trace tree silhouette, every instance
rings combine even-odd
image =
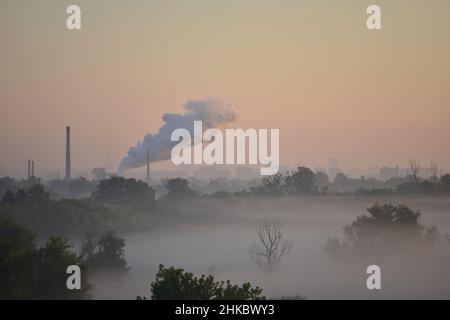
[[[285,186],[289,194],[313,194],[317,192],[317,187],[315,181],[315,176],[313,172],[309,168],[303,167],[298,167],[296,171],[292,172],[285,177]]]
[[[412,178],[414,183],[417,184],[419,179],[419,174],[421,169],[420,167],[420,163],[415,159],[413,159],[409,161],[409,164]]]
[[[70,250],[72,248],[67,239],[53,237],[38,251],[39,263],[39,272],[36,290],[36,295],[41,299],[61,300],[84,299],[89,297],[88,292],[91,288],[87,281],[88,277],[86,265],[80,256]],[[66,272],[68,265],[78,265],[81,269],[81,290],[67,290],[66,281],[68,276]]]
[[[124,249],[125,245],[125,240],[117,235],[115,231],[107,231],[97,242],[91,233],[88,233],[86,240],[82,243],[81,250],[81,254],[86,261],[89,267],[94,271],[106,271],[124,274],[130,269],[127,267],[127,263],[125,259]]]
[[[267,271],[272,271],[277,268],[283,256],[289,253],[293,246],[291,241],[284,239],[284,236],[281,230],[281,224],[277,222],[265,221],[257,230],[257,239],[248,250],[251,258],[262,268]]]
[[[146,183],[132,179],[126,179],[122,177],[113,177],[106,180],[102,180],[98,186],[97,190],[92,195],[92,199],[98,202],[110,205],[135,207],[141,209],[152,207],[155,203],[155,191]]]
[[[164,185],[168,191],[167,197],[173,199],[181,199],[198,196],[197,195],[197,193],[189,187],[189,182],[187,179],[181,178],[175,178],[171,179],[166,179],[162,181]]]
[[[0,220],[0,299],[49,299],[53,300],[66,299],[85,299],[90,298],[89,291],[91,287],[88,282],[88,275],[86,266],[82,258],[72,251],[68,240],[57,237],[53,237],[40,248],[36,247],[34,235],[26,228],[11,222],[1,217]],[[78,265],[81,269],[81,290],[69,290],[66,285],[67,275],[66,270],[69,265]]]
[[[245,283],[241,286],[237,285],[232,285],[230,281],[216,281],[212,275],[207,276],[195,277],[193,273],[185,272],[183,269],[174,267],[166,268],[162,265],[160,265],[155,281],[151,283],[152,300],[254,300],[265,299],[261,295],[262,289],[258,287],[253,288],[250,283]],[[138,299],[142,299],[140,296]]]
[[[324,249],[333,257],[343,257],[351,255],[362,255],[381,254],[395,251],[403,253],[421,251],[418,249],[434,243],[437,237],[437,229],[434,227],[426,227],[420,223],[421,211],[415,211],[404,205],[395,206],[391,204],[387,204],[381,205],[377,203],[371,207],[367,208],[369,215],[358,216],[350,225],[344,226],[344,238],[342,241],[337,238],[329,238]]]

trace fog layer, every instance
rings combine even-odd
[[[159,264],[181,267],[197,275],[211,273],[218,279],[230,279],[234,283],[250,282],[263,288],[266,298],[301,295],[309,299],[375,299],[379,298],[408,299],[450,298],[450,274],[448,270],[450,251],[431,261],[417,261],[414,256],[403,256],[401,252],[389,261],[375,256],[369,260],[354,262],[332,260],[325,252],[324,247],[327,237],[342,237],[342,227],[349,224],[358,216],[366,214],[366,208],[376,203],[403,203],[423,213],[421,222],[426,225],[436,225],[442,233],[450,232],[450,199],[435,199],[392,198],[387,199],[340,197],[296,197],[292,198],[246,198],[218,200],[204,199],[185,201],[170,205],[171,210],[157,219],[158,223],[149,229],[138,233],[124,235],[126,242],[125,255],[131,270],[124,278],[93,277],[94,297],[102,299],[134,299],[137,295],[150,296],[150,284],[153,280]],[[289,254],[284,256],[277,270],[269,273],[260,270],[249,257],[248,249],[255,238],[258,225],[265,220],[275,218],[281,223],[284,235],[293,242],[293,248]],[[382,290],[368,290],[366,286],[366,267],[371,264],[380,265],[382,274]]]

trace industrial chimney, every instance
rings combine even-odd
[[[34,178],[35,176],[34,171],[34,167],[35,161],[32,161],[31,164],[31,177]]]
[[[67,126],[66,129],[66,174],[65,179],[67,180],[71,180],[71,155],[70,136],[70,126]]]
[[[28,159],[28,179],[32,178],[31,177],[31,161],[32,160]]]

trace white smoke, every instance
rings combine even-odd
[[[231,106],[218,99],[211,97],[198,100],[189,100],[184,104],[185,114],[165,113],[162,118],[164,123],[157,134],[147,134],[142,142],[139,142],[136,146],[131,147],[119,165],[118,173],[122,174],[129,169],[142,167],[146,165],[147,151],[149,152],[151,162],[161,161],[170,159],[171,149],[177,142],[171,142],[171,135],[174,129],[183,128],[189,130],[193,136],[194,121],[202,121],[203,131],[235,120],[236,115]]]

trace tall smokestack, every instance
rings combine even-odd
[[[28,159],[28,179],[30,179],[31,175],[31,161],[32,160]]]
[[[32,161],[31,164],[31,177],[34,178],[35,177],[34,172],[34,167],[35,161]]]
[[[150,184],[150,153],[151,152],[147,151],[146,166],[146,180],[147,184]]]
[[[67,126],[66,129],[66,174],[65,179],[67,180],[71,180],[71,155],[70,136],[70,126]]]

